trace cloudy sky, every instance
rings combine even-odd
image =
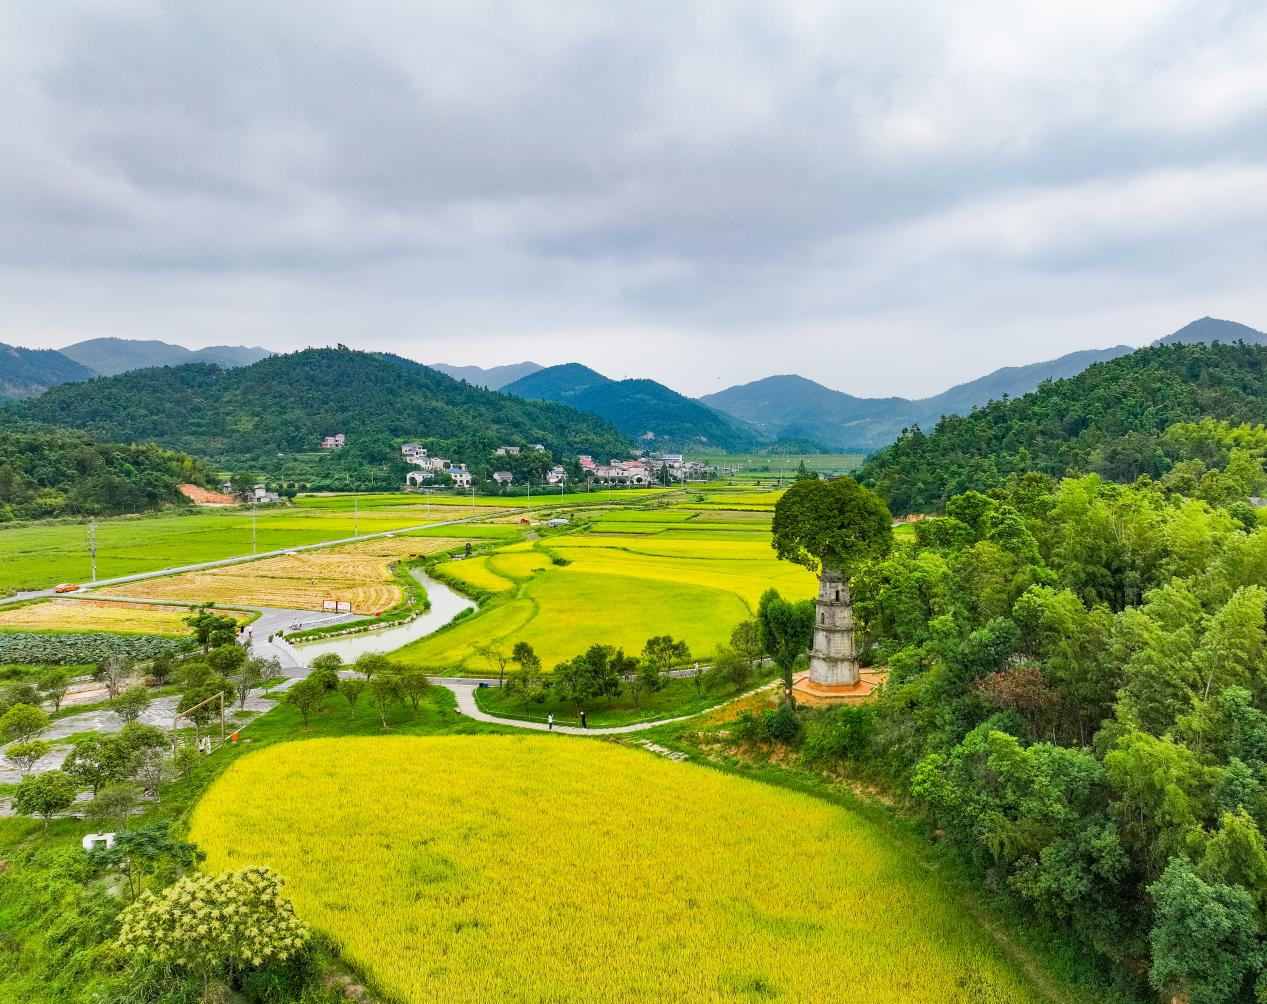
[[[944,3],[559,2],[145,2],[61,2],[0,5],[0,342],[51,347],[102,335],[287,348],[339,342],[451,363],[583,361],[613,376],[648,375],[693,394],[778,372],[797,372],[858,395],[927,394],[990,369],[1119,342],[1142,344],[1206,313],[1267,327],[1267,8],[1257,0]]]

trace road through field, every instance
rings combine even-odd
[[[489,518],[485,513],[452,520],[430,523],[304,545],[167,568],[97,581],[84,585],[84,589],[97,589],[183,573],[233,565],[270,557],[321,549],[407,533],[475,522]],[[18,592],[10,599],[21,600],[55,596],[53,588]],[[509,510],[516,513],[525,510]]]

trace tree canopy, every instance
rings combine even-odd
[[[828,481],[800,479],[777,501],[772,524],[772,545],[780,557],[814,569],[817,565],[840,568],[847,576],[864,560],[882,557],[889,552],[892,542],[892,518],[883,501],[873,492],[847,476]]]

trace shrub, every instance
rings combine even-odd
[[[799,742],[802,734],[802,724],[796,712],[785,704],[774,710],[768,710],[759,715],[747,711],[741,712],[732,730],[732,735],[741,742],[776,742],[789,746],[794,746]]]
[[[117,946],[138,969],[169,966],[201,981],[205,993],[217,984],[239,985],[253,973],[293,962],[303,951],[310,935],[295,915],[292,903],[281,895],[282,880],[267,868],[253,867],[215,876],[199,874],[185,877],[159,893],[145,892],[123,912]]]
[[[867,756],[874,729],[874,711],[869,705],[856,706],[841,706],[810,715],[806,723],[803,751],[806,763],[812,765],[824,765],[834,761],[863,759]]]

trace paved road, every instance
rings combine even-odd
[[[463,524],[489,518],[492,513],[484,512],[463,518],[422,524],[408,527],[268,551],[250,555],[237,556],[205,562],[172,567],[108,579],[83,584],[83,588],[97,590],[108,586],[134,582],[180,573],[226,566],[265,558],[306,551],[323,549],[336,546],[408,533],[414,531]],[[21,600],[47,597],[56,595],[52,588],[15,593],[11,599]],[[510,512],[527,511],[510,508]]]

